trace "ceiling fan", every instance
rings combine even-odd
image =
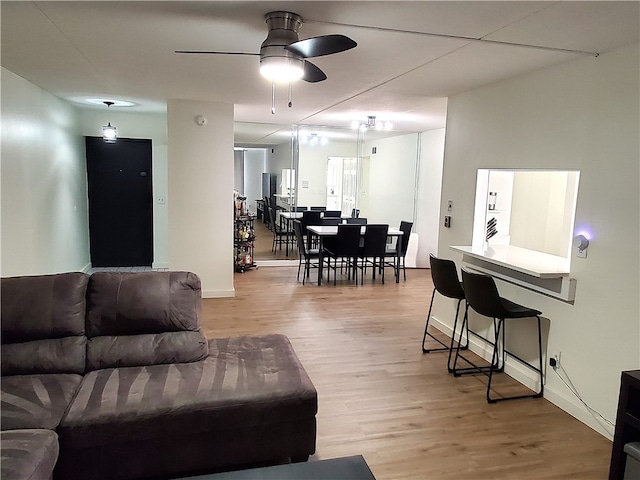
[[[356,47],[357,43],[347,36],[338,34],[326,35],[299,40],[298,32],[303,22],[302,16],[294,13],[282,11],[276,11],[265,14],[265,18],[268,28],[267,38],[262,42],[259,53],[246,52],[196,51],[176,50],[177,54],[248,55],[260,56],[260,71],[262,75],[272,81],[272,113],[275,113],[275,82],[289,82],[289,100],[288,104],[291,108],[291,82],[300,79],[312,83],[326,80],[327,76],[320,68],[308,61],[308,59],[342,52]]]

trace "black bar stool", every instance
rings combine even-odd
[[[469,305],[478,314],[493,318],[494,324],[494,338],[491,365],[479,367],[460,355],[458,347],[454,360],[453,367],[454,376],[471,373],[488,373],[489,377],[486,395],[488,403],[495,403],[499,401],[526,398],[538,398],[543,396],[543,365],[540,311],[517,304],[507,299],[500,297],[493,277],[488,275],[472,273],[464,269],[462,271],[463,287],[467,303],[467,307],[463,321],[463,327],[468,328],[468,317],[467,313]],[[492,398],[490,394],[493,372],[503,372],[507,354],[537,372],[540,378],[540,391],[532,394],[518,395],[508,397]],[[505,349],[505,320],[530,318],[533,317],[537,318],[539,366],[536,367]],[[458,370],[457,365],[458,358],[461,358],[473,367]]]
[[[445,259],[439,259],[430,253],[430,260],[431,274],[434,286],[422,342],[422,352],[427,353],[438,351],[449,351],[447,366],[449,372],[452,372],[451,360],[461,302],[464,300],[466,305],[465,294],[462,285],[459,280],[455,263],[451,260]],[[451,341],[450,345],[447,345],[437,338],[428,332],[429,323],[433,304],[436,292],[446,297],[458,300]],[[442,347],[426,349],[425,346],[427,335],[432,339],[438,342]],[[468,323],[463,320],[463,327],[467,324],[466,344],[460,347],[460,349],[468,349]],[[462,330],[459,341],[462,342]],[[467,308],[465,308],[465,315],[466,317]]]

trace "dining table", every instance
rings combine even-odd
[[[332,225],[307,225],[308,235],[307,242],[310,249],[311,239],[310,241],[311,234],[316,235],[319,239],[318,277],[317,282],[319,287],[322,283],[323,257],[323,239],[328,237],[337,236],[338,230],[338,226]],[[389,227],[387,235],[390,237],[398,237],[398,241],[403,236],[403,232],[397,228],[393,227]],[[396,279],[396,283],[399,283],[399,271],[398,271],[400,263],[400,249],[396,247],[396,270],[395,275]],[[366,229],[366,225],[361,225],[361,236],[364,236]]]

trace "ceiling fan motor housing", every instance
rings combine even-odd
[[[299,62],[301,66],[304,60],[300,55],[283,48],[299,40],[298,33],[299,29],[303,22],[302,17],[294,13],[281,11],[277,11],[265,14],[265,20],[268,26],[269,30],[267,37],[261,45],[260,52],[260,60],[262,64],[263,59],[271,57],[287,58],[294,62]]]

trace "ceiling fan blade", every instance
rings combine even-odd
[[[326,80],[327,78],[326,74],[318,67],[309,61],[304,61],[304,71],[302,79],[310,83],[314,83]]]
[[[342,52],[353,48],[357,46],[356,42],[345,35],[333,34],[310,38],[293,43],[285,47],[287,50],[300,55],[305,58],[312,58]]]
[[[261,53],[241,52],[234,52],[212,51],[197,51],[181,50],[177,50],[173,53],[180,54],[199,54],[222,55],[240,55],[255,56],[259,56]]]

